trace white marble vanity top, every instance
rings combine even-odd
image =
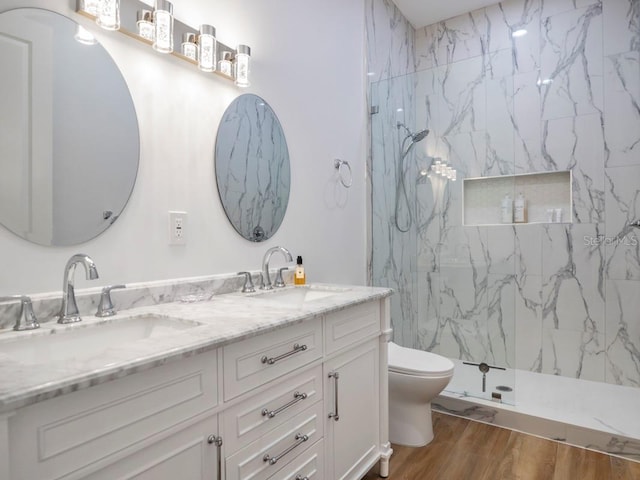
[[[127,309],[108,319],[100,319],[86,314],[82,322],[68,326],[46,323],[38,330],[27,332],[8,332],[0,334],[0,413],[28,405],[125,376],[197,353],[207,351],[255,335],[311,319],[328,312],[340,310],[367,301],[383,298],[391,294],[392,290],[386,288],[316,284],[303,287],[286,287],[278,290],[306,288],[324,290],[335,289],[335,294],[296,305],[272,300],[265,295],[234,293],[217,295],[199,302],[199,297],[187,297],[182,301]],[[6,353],[8,343],[26,337],[45,336],[69,329],[93,327],[96,335],[100,335],[101,324],[121,321],[146,315],[155,315],[171,317],[189,323],[197,321],[200,325],[176,331],[168,335],[140,340],[111,347],[95,358],[87,360],[66,359],[62,362],[20,361]]]

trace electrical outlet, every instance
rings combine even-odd
[[[185,245],[187,238],[187,212],[173,211],[169,211],[169,245]]]

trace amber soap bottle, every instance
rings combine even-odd
[[[304,285],[306,282],[306,277],[303,265],[302,257],[301,256],[297,256],[297,264],[295,269],[294,278],[294,284],[297,285]]]

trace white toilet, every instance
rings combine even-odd
[[[389,427],[390,441],[395,444],[418,447],[428,444],[433,438],[431,407],[431,402],[447,385],[453,376],[454,366],[453,362],[442,356],[429,352],[402,347],[390,341],[388,349],[389,391]]]

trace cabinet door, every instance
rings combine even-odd
[[[156,442],[128,457],[123,458],[114,464],[84,478],[95,480],[122,480],[126,479],[145,480],[175,479],[186,480],[219,480],[219,466],[220,447],[217,442],[218,428],[218,417],[214,415],[181,430],[160,441]]]
[[[380,427],[379,410],[380,395],[379,386],[379,339],[376,338],[326,362],[325,372],[326,438],[327,478],[338,480],[359,478],[367,472],[362,470],[377,459],[379,451],[379,431]]]

